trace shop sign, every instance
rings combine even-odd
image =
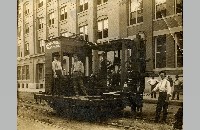
[[[60,43],[57,41],[52,41],[54,42],[50,42],[46,44],[46,49],[49,49],[56,48],[60,47]]]

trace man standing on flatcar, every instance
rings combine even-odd
[[[155,121],[156,123],[159,122],[161,111],[163,107],[163,115],[162,122],[166,122],[166,120],[168,112],[167,113],[169,98],[171,95],[171,90],[170,83],[166,78],[166,73],[163,71],[162,70],[159,74],[159,75],[161,78],[161,80],[152,91],[152,92],[159,91],[159,95],[157,104],[156,111]]]
[[[83,63],[79,60],[77,55],[74,55],[74,62],[72,67],[73,73],[73,80],[74,90],[77,97],[79,94],[78,88],[80,88],[82,92],[85,96],[88,95],[84,86],[83,81],[83,74],[84,68]]]
[[[61,63],[59,60],[60,56],[59,54],[55,54],[54,57],[54,61],[52,63],[52,68],[53,72],[54,82],[53,94],[60,95],[61,93],[61,80],[63,73]]]

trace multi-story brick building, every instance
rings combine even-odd
[[[45,40],[52,37],[56,37],[61,35],[66,37],[75,34],[83,33],[85,40],[95,43],[100,43],[112,39],[127,38],[134,39],[138,33],[146,40],[146,48],[147,58],[151,59],[146,66],[148,71],[155,71],[166,70],[168,75],[183,74],[183,29],[182,0],[18,0],[18,55],[17,59],[18,65],[17,72],[18,70],[18,86],[19,90],[35,88],[43,88],[45,83],[44,79],[45,53]],[[98,62],[98,52],[94,51],[93,53],[94,61],[94,70]]]

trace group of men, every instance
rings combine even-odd
[[[167,114],[168,114],[167,110],[168,110],[169,97],[173,96],[171,100],[174,100],[175,96],[176,93],[177,95],[177,100],[179,100],[179,93],[183,84],[184,83],[180,80],[178,75],[176,75],[176,79],[173,81],[170,76],[166,77],[166,72],[162,71],[159,74],[161,80],[159,81],[155,79],[154,80],[154,75],[150,80],[146,81],[151,85],[151,98],[156,98],[156,93],[158,90],[159,94],[159,95],[157,103],[155,119],[155,122],[159,122],[160,120],[160,115],[163,108],[163,117],[161,121],[164,122],[166,122]],[[174,87],[174,90],[172,94],[172,91],[172,87]]]
[[[183,85],[183,82],[179,79],[179,75],[176,75],[175,78],[175,80],[172,79],[171,76],[166,77],[167,80],[169,81],[172,93],[172,99],[170,100],[175,100],[175,96],[177,95],[176,101],[177,100],[179,100],[179,96],[181,91],[182,91],[183,87],[182,89]],[[147,82],[151,85],[151,89],[152,93],[151,94],[151,98],[156,98],[156,91],[152,91],[156,86],[159,82],[153,75],[151,78],[151,80],[150,78]]]
[[[82,95],[86,96],[88,95],[85,88],[83,84],[83,69],[84,71],[83,63],[79,60],[77,55],[75,54],[73,58],[74,58],[74,61],[72,65],[72,74],[74,90],[76,96]],[[60,55],[58,54],[56,55],[54,55],[54,59],[52,63],[52,66],[54,81],[53,94],[56,95],[62,95],[61,80],[62,80],[63,72],[63,71],[60,60],[59,61]],[[81,89],[78,89],[79,88]],[[82,91],[79,91],[80,90]]]
[[[179,100],[179,98],[180,86],[182,85],[182,81],[179,80],[179,76],[177,74],[174,82],[170,77],[166,77],[166,73],[163,71],[162,70],[159,74],[161,80],[159,81],[154,78],[154,76],[151,77],[153,78],[147,81],[151,86],[151,97],[154,98],[152,97],[156,98],[156,91],[160,92],[159,93],[159,95],[156,110],[155,122],[159,122],[160,120],[160,116],[162,108],[163,110],[163,116],[162,121],[165,122],[166,122],[168,106],[169,98],[171,95],[173,101],[176,93],[177,95],[177,100]],[[79,91],[80,90],[81,90],[83,95],[88,95],[84,86],[83,83],[82,73],[83,69],[83,63],[79,60],[77,55],[74,55],[74,62],[72,66],[72,74],[74,89],[76,96],[80,95]],[[59,95],[61,93],[59,93],[61,89],[61,81],[63,74],[61,63],[59,60],[60,55],[56,55],[55,57],[54,55],[54,60],[52,63],[53,76],[55,81],[54,80],[55,91],[54,89],[55,94]],[[172,86],[174,86],[174,90],[172,95],[172,93]],[[80,88],[79,90],[78,89],[79,88]]]

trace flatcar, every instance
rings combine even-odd
[[[103,115],[106,113],[123,110],[129,104],[135,113],[137,107],[142,108],[142,104],[144,87],[145,82],[144,79],[147,74],[145,71],[146,58],[145,55],[145,42],[140,39],[135,41],[128,39],[119,39],[100,44],[95,44],[88,42],[76,37],[66,37],[61,36],[46,40],[45,67],[45,92],[43,93],[35,94],[34,97],[37,100],[45,100],[57,113],[61,114],[65,113],[82,116],[93,118]],[[75,96],[74,90],[74,86],[72,80],[73,73],[72,70],[73,58],[74,54],[78,55],[84,66],[84,81],[84,85],[86,88],[88,95],[86,96]],[[63,77],[62,75],[60,94],[58,95],[54,93],[55,82],[53,77],[52,64],[53,58],[55,54],[60,54],[60,59],[63,70]],[[109,57],[112,57],[113,61],[108,61]],[[100,57],[103,59],[101,60],[94,58]],[[93,56],[96,51],[97,57]],[[97,66],[94,70],[94,63]],[[99,64],[97,65],[94,60]]]

